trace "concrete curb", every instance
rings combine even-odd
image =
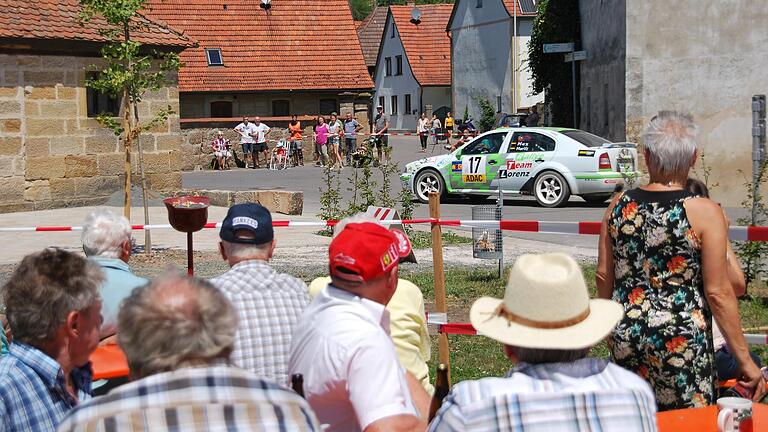
[[[261,204],[273,213],[279,213],[289,215],[301,215],[303,211],[303,191],[264,190],[242,191],[214,190],[192,189],[184,189],[174,193],[173,196],[191,195],[196,196],[206,196],[210,198],[210,202],[212,206],[229,207],[234,204],[245,203],[249,202]]]

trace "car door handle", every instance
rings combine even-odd
[[[543,159],[538,159],[534,160],[534,162],[540,163],[546,161]]]
[[[489,160],[488,163],[490,165],[496,165],[498,162],[495,160]]]

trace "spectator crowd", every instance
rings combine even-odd
[[[701,186],[687,180],[696,156],[697,128],[688,115],[663,111],[651,120],[643,135],[643,149],[650,176],[649,184],[617,194],[605,213],[600,239],[597,277],[598,298],[591,299],[579,263],[564,253],[521,255],[513,265],[503,298],[481,297],[474,302],[468,316],[480,335],[499,342],[512,367],[505,376],[460,382],[449,392],[433,419],[428,418],[433,389],[427,364],[431,354],[423,296],[418,286],[398,276],[401,263],[415,261],[408,236],[359,214],[338,223],[328,250],[328,275],[309,283],[274,270],[269,263],[277,244],[269,211],[256,203],[232,205],[220,229],[220,254],[230,269],[210,280],[168,273],[150,281],[135,275],[129,265],[132,244],[130,222],[106,209],[92,213],[85,221],[82,234],[84,256],[52,247],[24,257],[1,290],[5,316],[0,363],[0,431],[241,431],[245,430],[306,431],[655,431],[657,410],[701,407],[715,402],[719,375],[730,374],[755,401],[766,393],[764,374],[744,341],[735,297],[743,291],[743,275],[727,239],[727,217]],[[98,346],[117,343],[127,358],[131,380],[94,381],[90,356]],[[330,127],[321,117],[314,134],[324,134],[330,163],[341,164],[342,134],[353,132],[332,116]],[[245,133],[253,138],[252,163],[258,166],[261,140],[270,130],[256,118]],[[611,359],[589,358],[590,349],[607,338]],[[387,122],[378,120],[377,131],[386,132]]]

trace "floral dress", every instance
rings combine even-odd
[[[712,319],[703,288],[700,241],[687,218],[684,201],[693,196],[685,191],[652,192],[639,189],[627,191],[619,200],[610,217],[609,232],[613,247],[615,281],[612,299],[623,305],[625,315],[612,334],[612,357],[617,364],[638,374],[649,382],[655,393],[659,410],[665,410],[705,406],[713,403],[715,395],[711,323]]]

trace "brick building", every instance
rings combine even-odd
[[[0,0],[0,182],[0,212],[99,204],[115,191],[122,189],[124,152],[117,137],[93,118],[101,111],[118,111],[120,103],[84,87],[84,81],[100,62],[99,51],[105,40],[98,31],[106,26],[103,20],[95,19],[82,26],[79,19],[80,9],[77,0]],[[150,187],[159,191],[181,187],[179,152],[180,142],[178,115],[172,115],[166,123],[143,135],[140,142],[145,152],[145,169]],[[149,48],[178,51],[195,45],[190,39],[157,23],[142,17],[140,30],[134,32],[135,38]],[[139,107],[140,118],[148,119],[152,113],[169,105],[178,110],[178,89],[174,85],[146,95]]]

